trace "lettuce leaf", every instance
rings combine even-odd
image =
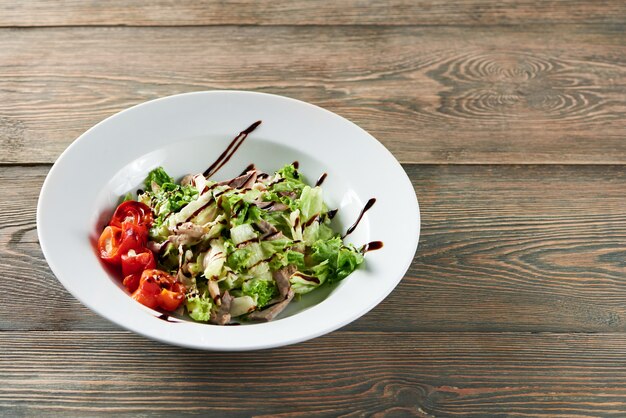
[[[278,294],[278,289],[276,283],[272,280],[251,279],[243,283],[242,289],[244,295],[247,295],[253,298],[256,302],[258,307],[261,308],[267,305],[269,301],[276,297]]]
[[[201,321],[205,322],[209,321],[211,314],[213,303],[210,297],[195,296],[187,298],[186,303],[186,308],[188,313],[191,318],[197,321]]]
[[[174,183],[174,179],[166,173],[163,167],[157,167],[150,172],[146,178],[144,182],[145,186],[146,186],[147,190],[151,190],[153,182],[160,186],[166,183]]]
[[[310,186],[305,186],[302,191],[300,198],[300,211],[302,219],[305,223],[314,216],[321,214],[324,209],[324,205],[322,193],[322,189],[318,187],[311,188]]]
[[[333,238],[328,240],[319,240],[312,245],[311,259],[318,263],[327,261],[328,270],[324,273],[328,274],[326,280],[330,283],[339,281],[346,277],[356,269],[364,260],[363,254],[351,245],[346,245],[342,242],[341,237],[337,235]]]

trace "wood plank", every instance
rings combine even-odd
[[[626,240],[626,168],[622,166],[433,166],[405,165],[421,204],[422,233],[416,257],[407,275],[393,293],[371,313],[345,328],[354,331],[487,331],[626,332],[626,269],[625,256]],[[0,303],[0,330],[111,330],[117,328],[84,309],[60,285],[49,270],[37,242],[35,223],[36,198],[48,167],[1,167],[0,172],[0,213],[0,274],[6,282],[13,283],[20,292]],[[32,306],[34,300],[45,300],[45,312]]]
[[[296,346],[251,353],[209,353],[171,347],[123,332],[0,332],[0,382],[0,409],[8,416],[75,416],[110,414],[158,414],[296,417],[325,416],[419,416],[423,417],[444,416],[484,417],[497,415],[547,417],[559,414],[570,416],[623,416],[626,409],[626,338],[625,334],[529,334],[447,333],[364,333],[340,331]]]
[[[488,28],[340,27],[202,27],[174,28],[65,28],[0,30],[0,163],[51,163],[73,139],[104,117],[143,101],[181,92],[214,89],[244,89],[282,94],[318,104],[347,117],[372,133],[404,163],[617,163],[626,163],[626,35],[622,26],[547,26],[492,29]]]
[[[120,25],[149,26],[214,25],[373,25],[501,25],[539,23],[623,23],[626,19],[626,7],[623,1],[561,0],[546,1],[530,0],[504,0],[496,2],[484,0],[461,1],[429,0],[391,0],[383,2],[355,0],[337,2],[333,0],[300,1],[272,0],[240,0],[236,1],[184,0],[173,2],[168,0],[146,1],[111,0],[104,2],[34,0],[15,2],[4,0],[0,2],[0,26]]]

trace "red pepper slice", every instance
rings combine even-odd
[[[132,294],[133,299],[144,305],[153,309],[159,307],[167,311],[172,311],[178,308],[182,304],[185,299],[185,287],[174,277],[165,272],[155,269],[147,269],[142,272],[138,288]]]
[[[153,253],[147,249],[143,249],[140,253],[135,250],[131,250],[121,256],[122,274],[123,272],[124,277],[137,273],[141,274],[145,269],[154,269],[156,265]]]
[[[113,215],[109,224],[112,226],[121,227],[123,223],[130,222],[136,225],[140,225],[149,228],[153,221],[153,216],[150,207],[140,202],[134,201],[125,201],[119,205]]]
[[[115,265],[119,264],[121,255],[119,252],[120,243],[121,243],[122,232],[121,228],[107,226],[103,231],[98,241],[98,249],[101,259],[107,262]]]
[[[126,254],[131,250],[133,250],[138,253],[143,252],[148,240],[148,231],[146,227],[129,222],[124,222],[121,229],[122,231],[119,247],[120,256]]]
[[[139,287],[133,292],[132,297],[134,299],[138,302],[150,308],[154,309],[158,307],[159,303],[159,297],[161,290],[160,286],[157,282],[155,278],[149,275],[145,276],[145,272],[150,272],[153,270],[146,270],[142,275],[140,280]]]
[[[138,288],[140,283],[141,273],[135,273],[126,276],[123,281],[123,285],[127,288],[127,290],[131,293],[135,292]]]
[[[107,226],[103,231],[98,241],[98,249],[101,259],[113,265],[121,265],[121,256],[126,254],[131,250],[138,252],[142,252],[147,242],[148,234],[146,227],[133,224],[129,222],[124,222],[121,228],[113,226]]]
[[[172,290],[162,289],[158,297],[159,306],[163,309],[167,311],[172,311],[177,309],[181,304],[184,301],[185,297],[183,293],[171,291]]]

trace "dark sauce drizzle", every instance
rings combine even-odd
[[[365,213],[373,206],[376,201],[375,197],[370,199],[368,200],[356,221],[346,232],[342,237],[343,238],[344,238],[353,232],[356,228],[360,222]]]
[[[327,213],[327,215],[329,219],[333,219],[336,215],[338,211],[338,209],[332,209],[334,210],[329,210]]]
[[[366,243],[363,247],[362,246],[360,251],[364,254],[368,252],[369,251],[373,251],[381,249],[383,246],[383,242],[381,241],[373,241],[367,244]]]
[[[304,227],[307,227],[311,225],[316,221],[321,221],[321,216],[318,214],[317,214],[313,216],[304,224]]]
[[[250,164],[243,170],[239,176],[243,176],[244,175],[250,171],[256,169],[255,164],[251,163],[253,164]]]
[[[160,314],[162,315],[156,316],[156,317],[161,320],[172,323],[178,323],[185,322],[181,320],[173,317],[165,313]]]
[[[251,125],[246,129],[238,134],[229,145],[227,148],[218,158],[203,174],[205,177],[209,178],[215,174],[222,167],[226,164],[241,145],[250,133],[256,129],[261,123],[262,121],[259,120]]]
[[[326,179],[327,175],[327,173],[323,173],[317,181],[315,185],[315,187],[321,186],[325,179]]]

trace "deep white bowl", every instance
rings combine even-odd
[[[214,91],[176,95],[147,102],[113,115],[85,132],[56,161],[42,187],[37,210],[38,235],[44,255],[57,278],[73,296],[98,314],[127,329],[163,342],[193,348],[230,351],[260,349],[296,343],[330,332],[362,316],[383,300],[401,280],[410,265],[417,247],[420,227],[419,206],[410,181],[400,165],[386,148],[361,128],[334,113],[301,101],[274,95],[236,91]],[[236,326],[216,326],[189,321],[169,322],[158,317],[158,313],[139,304],[130,298],[118,279],[104,268],[97,255],[94,244],[121,196],[140,187],[147,173],[159,164],[176,177],[204,171],[228,145],[234,136],[257,120],[263,121],[226,165],[213,178],[219,180],[237,176],[250,162],[268,173],[295,160],[299,161],[301,173],[312,183],[325,171],[329,175],[322,186],[328,206],[340,208],[334,226],[344,231],[356,218],[368,199],[374,196],[378,201],[347,240],[359,245],[376,240],[384,241],[384,248],[367,254],[365,264],[336,286],[317,290],[294,302],[274,322]]]

